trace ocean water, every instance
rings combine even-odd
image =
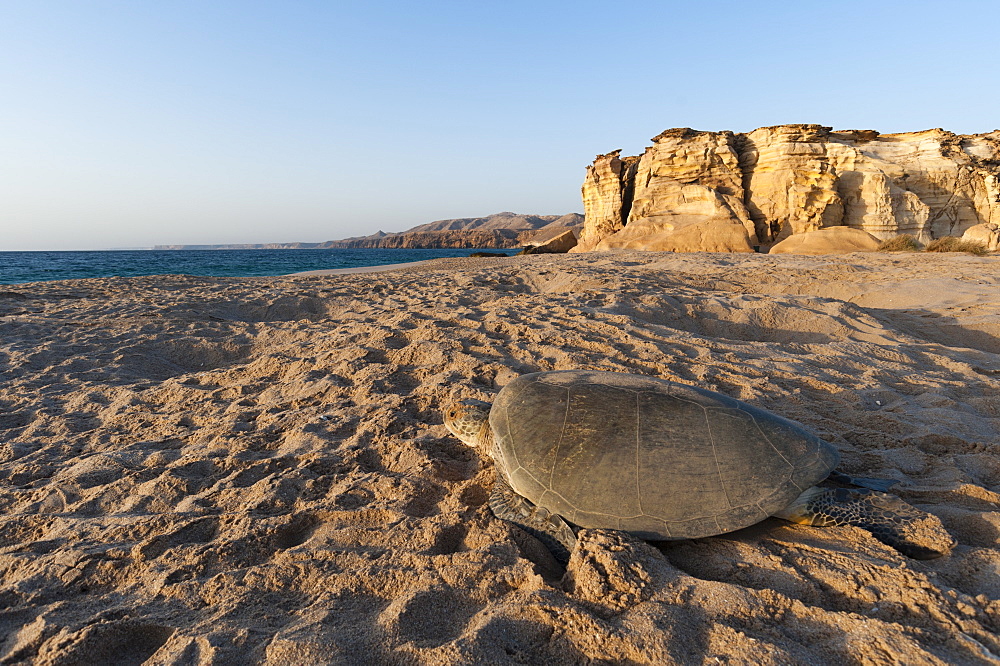
[[[40,281],[119,276],[136,276],[174,274],[221,277],[228,276],[272,276],[304,271],[371,266],[418,261],[443,257],[465,257],[477,249],[302,249],[298,250],[181,250],[167,251],[151,250],[0,252],[0,285]],[[512,254],[517,251],[507,249],[498,251]]]

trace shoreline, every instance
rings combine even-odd
[[[355,249],[339,250],[230,250],[208,251],[98,251],[76,252],[0,253],[0,284],[20,284],[58,280],[89,279],[93,278],[184,274],[209,277],[277,277],[291,274],[356,269],[366,272],[378,270],[392,270],[394,266],[446,257],[465,257],[476,249],[403,249],[384,250]]]
[[[305,271],[286,274],[284,276],[317,276],[338,275],[380,272],[411,268],[419,266],[433,260],[432,259],[418,261],[390,264],[367,266],[333,269],[324,269]]]

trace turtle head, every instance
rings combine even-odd
[[[453,402],[446,407],[444,414],[444,424],[452,433],[466,444],[476,448],[482,444],[482,434],[485,426],[487,427],[491,404],[482,401],[471,399],[464,399]]]

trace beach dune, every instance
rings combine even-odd
[[[1000,653],[1000,264],[991,256],[868,253],[835,256],[624,252],[431,261],[386,272],[256,278],[134,277],[7,285],[0,295],[0,662],[41,664],[400,663],[453,664],[699,663],[762,664],[818,663],[915,664],[995,663]],[[440,406],[459,395],[487,400],[519,374],[571,367],[639,373],[713,389],[798,421],[839,448],[845,473],[901,479],[894,493],[939,517],[958,543],[951,556],[929,561],[909,560],[858,528],[812,528],[771,519],[735,533],[697,540],[649,544],[612,531],[585,530],[565,572],[537,540],[491,514],[486,502],[496,473],[491,462],[450,435],[442,423]]]

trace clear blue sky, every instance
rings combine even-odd
[[[636,155],[661,130],[672,127],[741,131],[793,121],[893,132],[941,127],[961,133],[985,132],[1000,127],[996,42],[1000,3],[991,2],[668,2],[480,2],[156,1],[0,0],[0,250],[97,249],[176,243],[319,241],[405,228],[432,220],[508,211],[547,214],[583,211],[578,194],[585,168],[596,154],[619,148]]]

